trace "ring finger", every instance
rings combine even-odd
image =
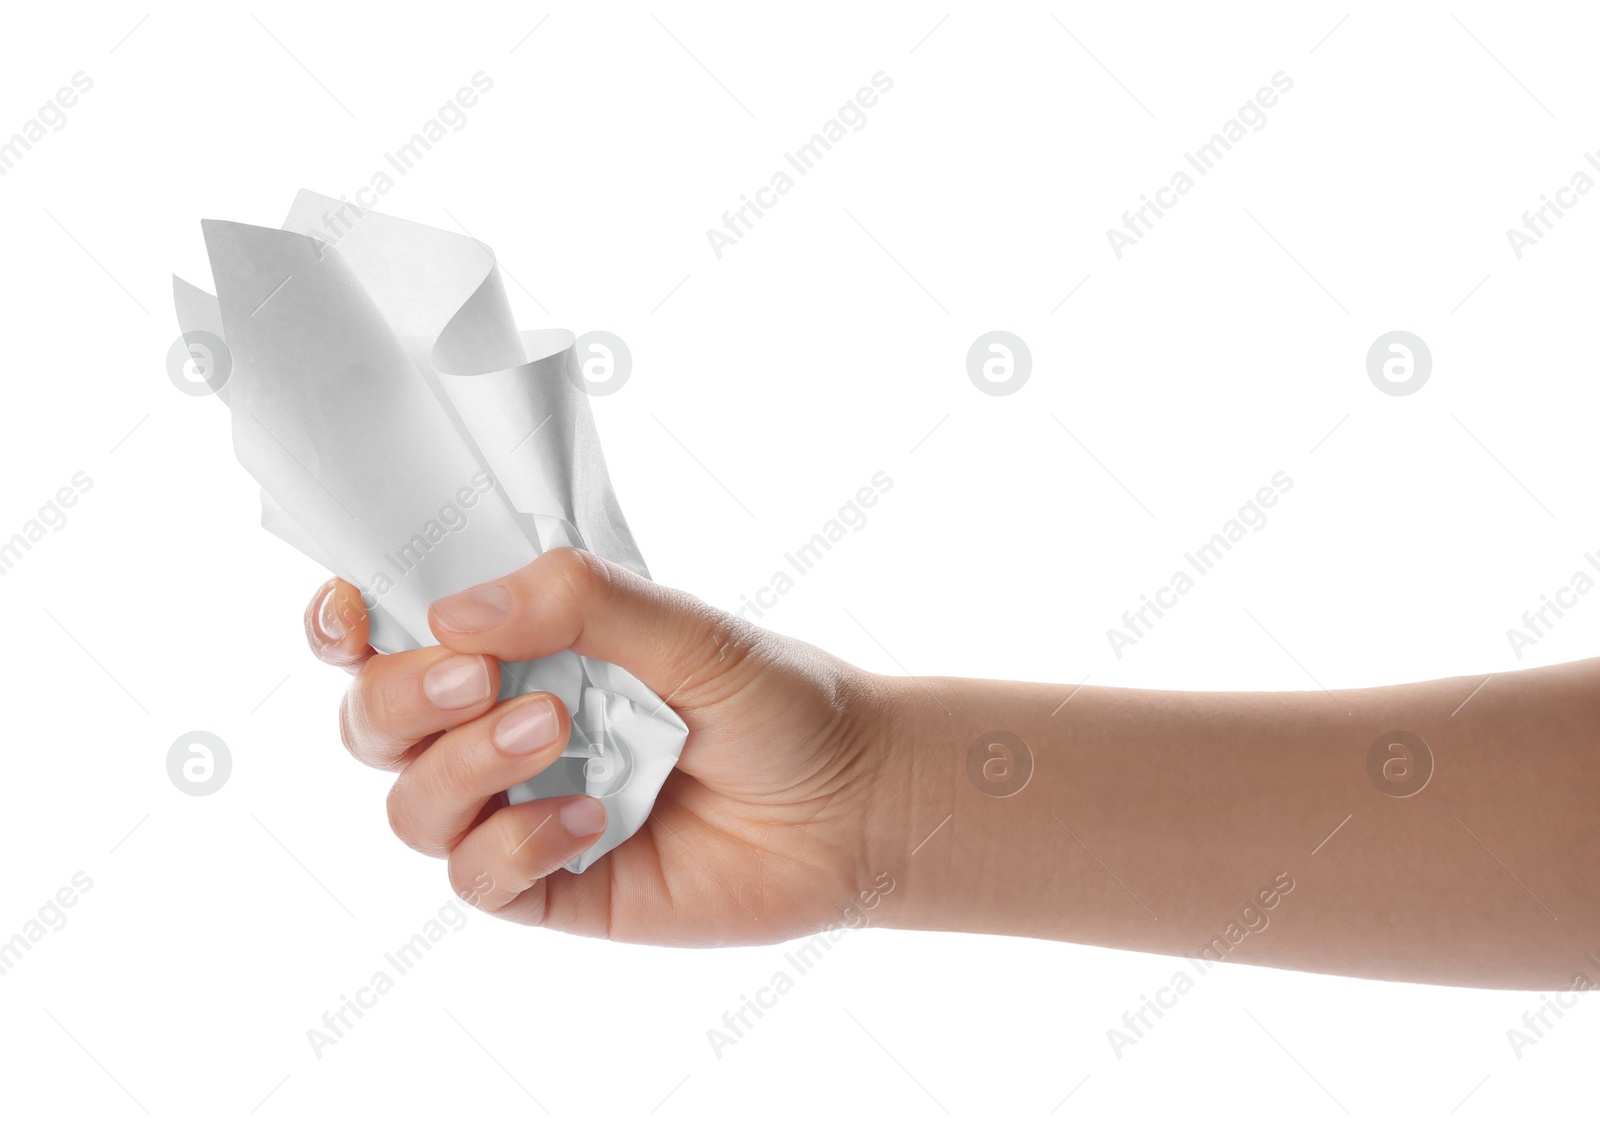
[[[489,713],[444,733],[404,767],[389,794],[388,811],[392,829],[403,842],[422,853],[441,858],[471,829],[476,818],[493,795],[532,777],[553,762],[565,747],[571,722],[560,699],[551,694],[535,693],[503,702]]]

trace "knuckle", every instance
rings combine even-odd
[[[392,664],[394,660],[381,655],[367,660],[347,692],[341,712],[341,730],[346,738],[346,747],[362,762],[378,767],[389,767],[402,752],[413,744],[427,727],[418,721],[429,707],[421,696],[420,679],[407,675],[405,667]]]
[[[507,859],[514,870],[520,873],[527,868],[526,860],[537,836],[537,829],[530,833],[524,827],[518,812],[514,806],[505,808],[491,817],[488,824],[493,829],[493,851],[496,856]]]
[[[418,712],[417,699],[420,694],[420,679],[414,676],[408,678],[385,675],[396,672],[375,660],[369,660],[361,678],[363,719],[375,730],[384,733]]]
[[[545,879],[541,877],[529,885],[519,897],[523,897],[519,919],[521,923],[534,927],[543,927],[549,918],[549,891]]]
[[[480,897],[495,906],[487,910],[496,915],[513,915],[519,923],[537,927],[543,925],[548,915],[548,875],[560,865],[561,861],[551,861],[541,847],[543,826],[554,815],[532,822],[513,806],[501,809],[482,828],[489,833],[488,848],[495,872],[503,877],[503,884],[497,888],[491,879],[488,891]]]
[[[448,876],[453,892],[463,901],[472,907],[493,915],[498,913],[503,906],[503,898],[497,896],[497,883],[490,873],[481,868],[472,873],[468,867],[468,852],[459,848],[450,852],[446,863]]]
[[[532,888],[561,863],[550,860],[550,843],[555,836],[545,832],[546,824],[554,819],[554,813],[544,816],[530,826],[527,819],[520,816],[515,807],[508,807],[497,814],[491,821],[498,824],[495,828],[495,853],[506,860],[506,868],[515,878],[515,887],[522,892]]]
[[[552,582],[561,589],[573,605],[581,606],[590,603],[609,588],[611,581],[610,565],[599,557],[585,551],[564,547],[553,550],[547,554]]]
[[[447,879],[454,894],[473,907],[481,907],[481,892],[476,883],[467,876],[463,851],[455,850],[450,853],[446,860]]]
[[[444,849],[423,833],[415,819],[407,773],[401,776],[390,789],[386,803],[388,821],[392,832],[407,847],[426,856],[437,857],[445,855]]]
[[[349,753],[362,763],[373,767],[386,768],[391,765],[394,745],[406,743],[394,740],[387,732],[387,713],[382,703],[383,679],[373,675],[378,671],[369,667],[362,670],[348,688],[341,702],[339,714],[341,740]]]
[[[753,650],[755,640],[763,633],[760,628],[737,616],[706,604],[689,596],[686,619],[693,624],[693,629],[707,639],[714,647],[714,660],[720,661],[741,658]]]
[[[483,754],[489,747],[488,731],[483,724],[473,724],[456,730],[449,735],[452,739],[441,738],[431,750],[430,760],[433,770],[432,790],[441,795],[454,796],[469,795],[484,789],[479,781],[480,767],[486,758]]]
[[[352,698],[360,682],[356,682],[349,688],[341,699],[338,711],[338,722],[341,741],[346,750],[357,759],[361,759],[352,716]]]
[[[679,657],[677,674],[688,687],[703,691],[719,686],[733,686],[755,673],[761,664],[752,661],[760,655],[770,635],[763,629],[737,616],[710,606],[691,596],[679,594],[678,608],[682,613],[675,648]]]
[[[409,847],[415,848],[411,827],[411,822],[402,793],[402,777],[389,790],[386,801],[386,814],[391,831],[397,839]]]

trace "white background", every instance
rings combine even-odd
[[[1600,595],[1518,657],[1505,632],[1600,548],[1592,512],[1593,272],[1600,194],[1585,198],[1519,261],[1504,235],[1600,147],[1592,90],[1595,25],[1581,6],[1049,6],[525,7],[344,5],[44,6],[9,11],[0,44],[0,138],[82,70],[95,86],[0,182],[0,287],[8,352],[0,540],[81,470],[94,486],[0,583],[9,739],[0,805],[0,937],[19,928],[80,869],[94,887],[0,982],[0,1100],[12,1121],[329,1123],[654,1120],[687,1123],[1061,1119],[1151,1121],[1210,1107],[1217,1117],[1483,1121],[1588,1105],[1599,1004],[1585,1000],[1519,1060],[1505,1037],[1538,995],[1389,985],[1222,965],[1119,1060],[1105,1036],[1182,962],[1009,938],[853,933],[720,1060],[704,1033],[783,965],[783,948],[683,952],[607,945],[470,917],[319,1061],[305,1036],[449,898],[441,864],[406,852],[387,832],[384,775],[360,767],[339,747],[334,710],[346,679],[307,655],[299,614],[323,573],[259,529],[255,487],[231,456],[225,408],[168,383],[172,273],[209,287],[200,217],[278,225],[299,187],[350,195],[478,70],[494,88],[382,201],[382,211],[483,237],[500,254],[523,327],[607,328],[629,341],[636,365],[625,389],[593,402],[620,499],[656,576],[733,610],[880,469],[895,483],[869,517],[761,621],[875,670],[1185,688],[1334,688],[1564,661],[1594,652]],[[1147,639],[1115,658],[1104,633],[1281,469],[1295,488]],[[1119,261],[1104,235],[1279,70],[1295,83],[1254,132]],[[716,258],[704,235],[879,70],[894,88],[738,245]],[[166,779],[167,746],[193,728],[222,736],[235,765],[220,793],[193,799]],[[983,395],[964,370],[968,345],[998,327],[1029,342],[1034,371],[1015,395]],[[1386,396],[1366,376],[1368,345],[1394,328],[1426,339],[1435,367],[1420,393]],[[1309,873],[1324,827],[1307,827],[1282,868]],[[1507,955],[1543,916],[1530,899],[1527,919],[1504,922]]]

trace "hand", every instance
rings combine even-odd
[[[400,773],[387,802],[391,826],[402,842],[430,856],[448,857],[449,878],[460,895],[489,912],[528,924],[625,941],[678,945],[771,943],[834,926],[886,879],[874,864],[873,845],[895,818],[897,784],[884,748],[880,680],[808,645],[773,634],[586,553],[563,548],[544,554],[516,573],[433,604],[429,623],[442,645],[379,656],[368,646],[368,622],[358,589],[339,579],[323,585],[306,611],[306,635],[318,656],[355,674],[339,713],[344,744],[361,762]],[[600,837],[606,814],[598,799],[567,796],[507,806],[501,792],[551,764],[565,746],[570,720],[559,698],[536,692],[497,703],[500,659],[510,662],[568,651],[621,665],[660,694],[690,727],[688,740],[644,827],[578,876],[560,868]]]
[[[385,656],[372,653],[359,592],[341,581],[326,585],[307,613],[307,632],[321,657],[356,672],[341,714],[346,745],[363,761],[401,772],[388,800],[391,825],[409,846],[448,859],[451,882],[464,898],[509,919],[618,940],[687,945],[775,942],[851,924],[984,932],[1384,979],[1564,992],[1592,988],[1600,921],[1600,855],[1592,828],[1600,800],[1593,734],[1600,725],[1600,659],[1478,677],[1326,693],[1197,693],[867,674],[811,647],[767,632],[583,553],[557,549],[510,576],[434,604],[429,623],[443,645]],[[498,793],[549,765],[565,745],[569,721],[558,700],[541,693],[497,703],[498,664],[570,650],[621,665],[660,693],[689,725],[690,737],[644,828],[578,876],[560,868],[600,836],[595,800],[582,795],[505,806]],[[1414,790],[1396,790],[1370,767],[1374,734],[1412,734],[1447,752]],[[1510,921],[1519,929],[1514,953],[1504,943]]]

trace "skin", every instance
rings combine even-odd
[[[1600,777],[1592,756],[1600,726],[1600,661],[1337,693],[1188,693],[872,674],[581,552],[559,549],[507,577],[434,604],[429,623],[442,645],[382,656],[370,649],[360,592],[340,579],[323,585],[306,611],[306,634],[317,656],[355,675],[339,711],[345,745],[362,762],[399,773],[388,802],[391,826],[406,845],[447,861],[452,888],[477,907],[510,920],[619,941],[692,946],[772,943],[852,924],[1005,934],[1363,977],[1456,985],[1566,991],[1600,984]],[[558,699],[537,693],[499,702],[498,664],[569,650],[623,666],[659,693],[687,722],[691,735],[644,828],[578,876],[560,868],[600,836],[603,808],[583,796],[507,805],[499,793],[549,764],[565,744],[569,721]],[[496,724],[527,705],[554,710],[532,751],[512,755],[496,744]],[[1433,767],[1399,741],[1377,738],[1398,731],[1422,737]]]

